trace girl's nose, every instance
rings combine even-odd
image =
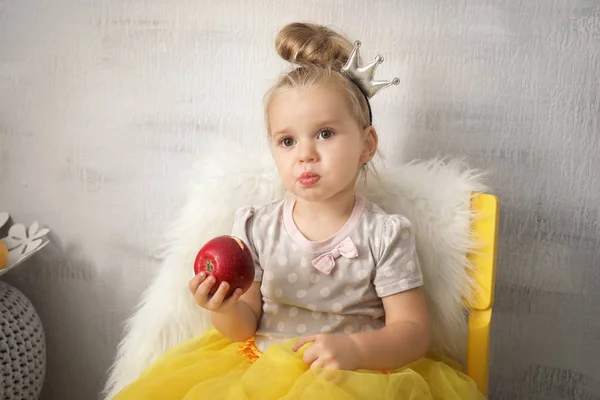
[[[319,158],[318,153],[316,147],[312,141],[307,141],[299,144],[299,161],[303,163],[312,163],[317,162]]]

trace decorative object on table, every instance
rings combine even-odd
[[[49,242],[47,235],[50,229],[44,228],[40,228],[39,224],[36,220],[28,227],[21,223],[13,224],[9,214],[0,211],[0,241],[3,241],[0,245],[0,276],[14,268],[46,246]],[[6,258],[5,263],[1,262]]]
[[[42,323],[34,307],[27,297],[19,290],[5,282],[0,281],[0,399],[22,399],[33,400],[38,399],[41,392],[45,376],[46,366],[46,356],[45,337]],[[40,227],[38,221],[34,222],[28,227],[22,224],[13,224],[9,214],[0,211],[0,276],[20,265],[26,260],[46,246],[49,242],[47,236],[49,229]]]

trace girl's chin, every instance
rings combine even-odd
[[[313,187],[307,188],[303,187],[299,189],[296,188],[290,192],[297,198],[306,201],[311,202],[315,202],[324,201],[331,198],[335,194],[333,193],[327,192],[317,187]]]

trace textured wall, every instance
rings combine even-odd
[[[54,245],[6,278],[34,301],[46,327],[49,363],[43,399],[96,399],[121,334],[121,325],[159,264],[152,248],[159,243],[160,232],[177,212],[182,196],[181,173],[191,166],[195,152],[209,135],[225,136],[249,146],[262,146],[261,95],[282,66],[271,47],[274,34],[284,23],[298,19],[336,25],[363,42],[367,58],[379,51],[387,56],[380,70],[381,77],[399,76],[404,83],[374,99],[374,113],[389,162],[444,155],[463,156],[473,165],[491,171],[490,183],[501,199],[502,211],[496,311],[494,315],[491,393],[492,399],[600,399],[600,177],[600,6],[597,0],[467,0],[444,2],[431,0],[282,2],[162,0],[16,1],[0,0],[0,207],[26,223],[38,218],[54,231]]]

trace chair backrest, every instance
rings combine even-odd
[[[473,268],[472,275],[477,285],[477,290],[473,300],[468,304],[469,310],[468,333],[466,368],[466,374],[475,381],[483,394],[488,396],[490,327],[494,300],[494,295],[499,209],[499,202],[496,196],[488,194],[476,194],[472,200],[471,207],[476,216],[472,224],[472,230],[478,245],[477,251],[472,252],[468,256]]]

